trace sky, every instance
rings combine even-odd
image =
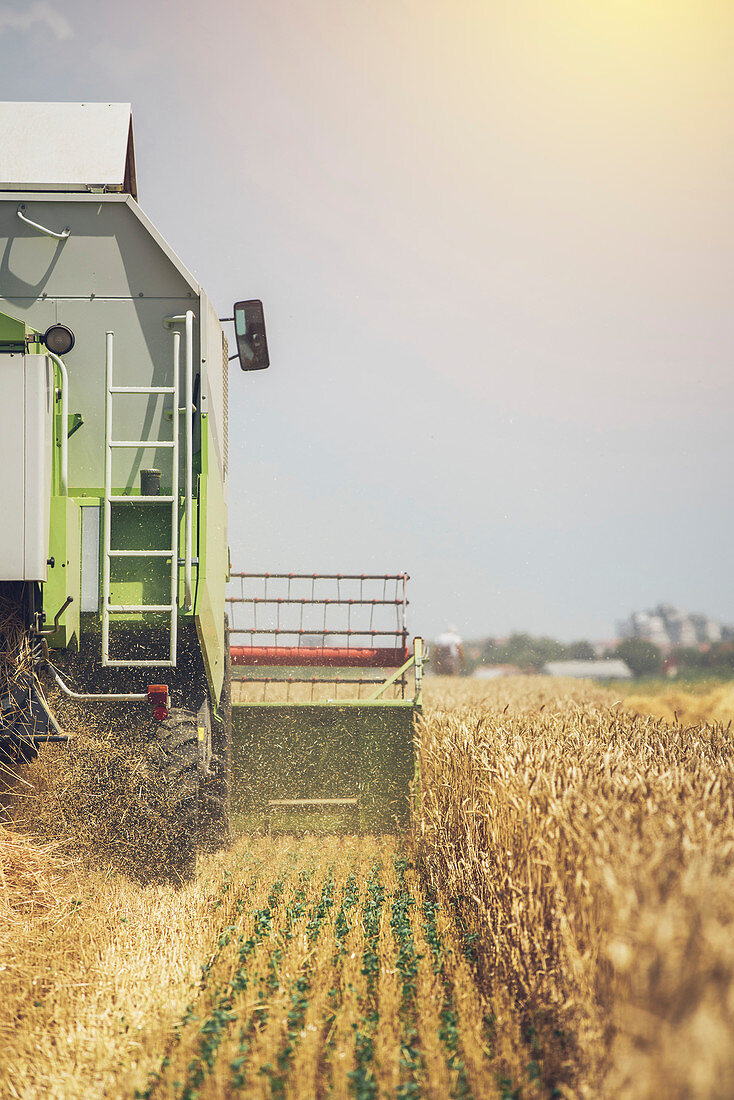
[[[471,638],[523,630],[570,638],[612,638],[617,620],[663,600],[734,623],[730,560],[734,325],[734,6],[718,0],[303,0],[175,0],[0,2],[1,99],[133,102],[139,202],[225,316],[236,299],[263,298],[272,368],[230,377],[230,545],[236,570],[410,572],[411,628],[430,637],[451,622]]]

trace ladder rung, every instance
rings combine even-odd
[[[158,661],[152,660],[143,661],[108,659],[106,663],[106,667],[162,667],[169,668],[176,667],[176,662],[169,660],[162,660]]]
[[[173,503],[173,497],[169,495],[150,496],[146,495],[138,496],[121,496],[111,496],[109,499],[111,504],[130,504],[163,503]]]
[[[175,445],[175,441],[169,440],[165,441],[159,440],[131,441],[110,441],[109,446],[112,448],[131,448],[144,449],[173,448]]]
[[[130,387],[111,387],[110,392],[114,394],[173,394],[175,391],[174,387],[138,386]]]
[[[176,610],[176,605],[169,604],[167,605],[108,605],[107,610],[111,613],[137,613],[150,612],[160,613],[164,612],[170,614]]]
[[[152,550],[135,549],[131,550],[111,550],[108,552],[110,557],[171,557],[173,553],[173,549]]]

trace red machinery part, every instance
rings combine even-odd
[[[252,646],[232,646],[230,652],[232,664],[241,666],[336,667],[399,668],[409,659],[409,653],[405,647],[388,648]]]
[[[147,691],[148,697],[148,701],[152,708],[153,718],[157,721],[163,721],[168,717],[170,705],[168,689],[167,685],[149,685]]]

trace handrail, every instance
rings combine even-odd
[[[172,425],[174,446],[172,452],[171,495],[171,546],[172,552],[170,585],[171,627],[169,659],[175,664],[177,651],[179,563],[179,447],[180,421],[177,413],[179,401],[180,352],[181,332],[175,329],[172,334],[173,342],[173,385],[172,406],[173,412]]]
[[[117,701],[134,702],[145,702],[149,696],[145,693],[79,693],[72,690],[63,680],[51,662],[46,659],[45,664],[50,671],[59,688],[70,698],[77,700],[97,702],[113,702]]]
[[[61,413],[62,425],[60,447],[61,445],[61,459],[60,482],[61,493],[65,495],[68,491],[68,374],[67,369],[61,359],[51,351],[46,350],[46,354],[58,367],[61,374],[62,385],[61,390]]]
[[[229,626],[230,635],[242,634],[247,635],[256,635],[312,637],[352,637],[356,636],[373,638],[382,637],[401,638],[403,631],[398,628],[383,630],[367,628],[363,629],[310,628],[264,627],[241,628],[234,626]]]
[[[104,480],[103,545],[102,608],[102,664],[106,667],[109,657],[109,637],[110,615],[109,607],[111,586],[111,558],[109,552],[111,545],[112,451],[112,401],[114,350],[114,331],[107,331],[105,338],[105,457]]]
[[[187,310],[184,314],[169,316],[164,319],[164,326],[169,327],[182,322],[185,326],[185,365],[184,408],[186,424],[185,509],[185,541],[184,566],[185,610],[192,610],[192,556],[193,526],[192,522],[193,498],[193,423],[192,419],[193,407],[193,332],[194,314],[192,310]]]
[[[226,597],[226,602],[233,604],[245,603],[250,604],[317,606],[388,606],[403,607],[403,599],[392,600],[388,599],[368,599],[358,598],[354,599],[291,597]],[[402,627],[393,632],[397,634],[402,633]]]
[[[322,573],[305,573],[237,572],[230,573],[231,578],[286,580],[371,580],[396,581],[401,580],[406,581],[410,579],[407,573],[388,574]]]
[[[68,238],[71,232],[70,227],[66,227],[59,233],[49,229],[34,221],[27,217],[24,212],[26,208],[25,204],[21,203],[18,207],[16,213],[19,219],[43,234],[51,238],[58,240],[64,240]]]
[[[193,470],[193,326],[194,315],[193,311],[187,310],[185,314],[185,401],[186,411],[185,415],[186,425],[185,512],[185,609],[190,610],[192,606],[192,543],[193,539],[192,520]]]
[[[367,696],[366,701],[370,702],[379,698],[383,693],[406,673],[415,662],[415,656],[413,655],[390,677],[385,681],[381,685],[376,691]]]
[[[424,652],[424,642],[422,637],[418,636],[414,638],[414,653],[415,669],[414,702],[419,708],[422,704],[422,687]]]

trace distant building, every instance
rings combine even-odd
[[[650,610],[633,612],[629,618],[618,624],[620,638],[638,638],[656,644],[664,653],[675,647],[703,647],[720,641],[730,631],[720,623],[706,615],[685,612],[670,604],[662,603]]]
[[[474,678],[487,679],[493,679],[503,677],[523,674],[523,670],[515,665],[506,664],[493,666],[485,665],[481,665],[476,668],[472,674]]]
[[[632,673],[625,661],[617,658],[601,660],[584,660],[554,661],[546,663],[541,670],[544,675],[559,677],[568,677],[581,679],[624,680],[632,678]]]
[[[608,653],[612,652],[617,646],[619,639],[616,637],[612,639],[606,639],[599,641],[592,642],[592,644],[596,658],[603,658]]]
[[[695,630],[698,644],[716,644],[722,640],[724,631],[722,624],[710,619],[706,615],[691,614],[690,620]]]

